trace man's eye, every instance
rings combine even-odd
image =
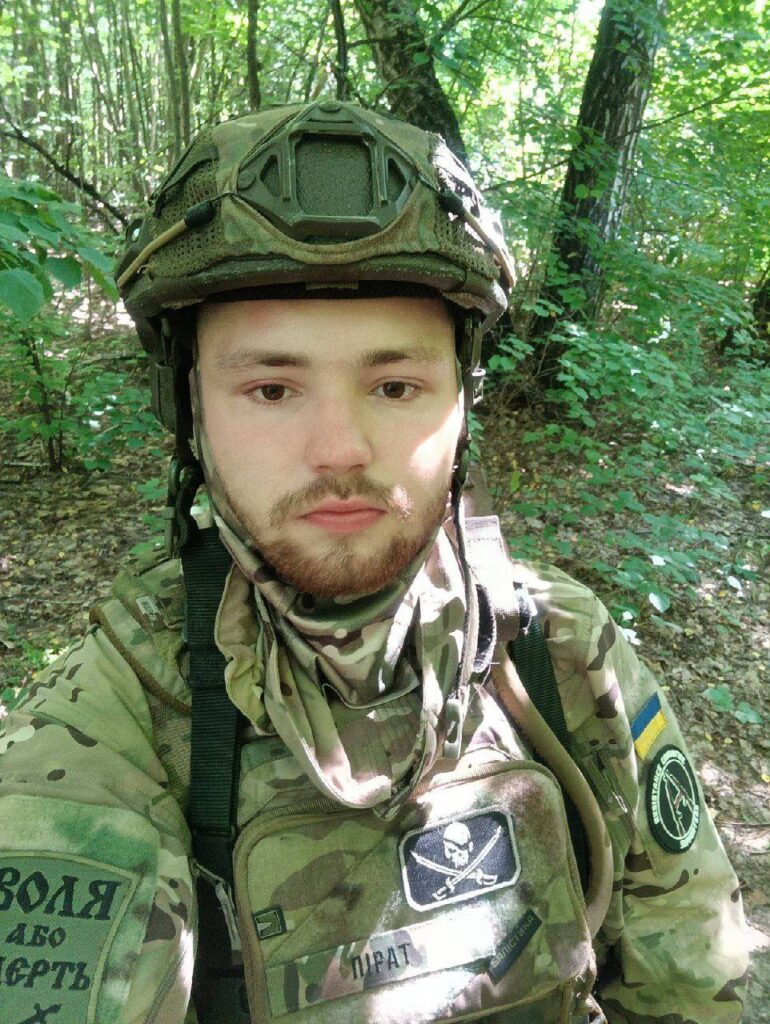
[[[272,383],[259,386],[253,389],[250,394],[260,401],[264,403],[277,403],[286,398],[289,390],[285,385]]]
[[[380,385],[375,389],[375,393],[381,393],[382,397],[393,400],[396,400],[415,397],[419,390],[416,386],[403,381],[395,380],[393,381],[388,381]]]

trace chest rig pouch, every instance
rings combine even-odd
[[[386,821],[369,811],[351,811],[323,798],[301,800],[257,815],[243,830],[236,845],[234,861],[235,890],[252,1022],[335,1024],[340,1021],[409,1024],[439,1020],[482,1020],[509,1024],[584,1020],[583,999],[593,983],[593,954],[560,788],[548,769],[532,761],[501,761],[498,754],[443,772],[444,761],[394,819]]]

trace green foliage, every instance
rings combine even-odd
[[[12,624],[2,623],[2,641],[13,653],[4,655],[2,663],[3,677],[0,687],[0,723],[5,714],[14,708],[22,698],[26,689],[32,682],[34,675],[52,661],[56,652],[34,645],[19,635],[17,630]]]
[[[142,520],[147,529],[147,537],[131,547],[129,554],[139,559],[164,549],[167,519],[160,511],[153,511],[144,514]],[[165,510],[165,501],[167,494],[167,481],[160,477],[153,477],[138,484],[138,490],[144,499]]]
[[[705,689],[702,694],[716,710],[730,713],[740,722],[744,724],[762,724],[764,720],[761,714],[754,709],[745,701],[741,701],[736,705],[729,685],[721,684],[717,686]]]
[[[0,306],[21,326],[26,326],[48,301],[52,299],[57,288],[72,289],[80,286],[84,272],[90,274],[112,299],[118,298],[114,282],[108,277],[111,262],[96,245],[93,235],[81,226],[82,213],[76,204],[64,201],[56,193],[36,182],[15,180],[4,174],[0,174]]]
[[[740,595],[744,582],[755,578],[766,555],[750,540],[737,542],[719,529],[698,527],[668,506],[688,502],[737,504],[738,498],[731,483],[737,474],[756,475],[758,491],[770,467],[770,368],[741,362],[725,370],[704,361],[698,348],[669,353],[657,335],[638,345],[617,333],[571,324],[559,339],[567,345],[557,390],[548,397],[560,412],[557,418],[517,437],[516,466],[511,474],[509,507],[526,531],[513,542],[517,555],[536,558],[545,544],[560,557],[575,559],[616,593],[613,611],[626,625],[651,616],[675,615],[681,599],[697,600],[704,577],[715,578]],[[538,479],[527,475],[528,452],[535,447],[553,465],[553,473]],[[603,553],[597,555],[580,531],[585,520],[603,522]],[[632,512],[637,524],[633,530],[614,526],[615,514]]]
[[[107,469],[117,434],[127,448],[143,446],[161,435],[154,419],[147,410],[147,392],[134,383],[139,357],[126,359],[114,342],[105,344],[98,356],[89,330],[79,331],[72,321],[90,318],[93,281],[108,300],[116,299],[115,283],[107,275],[111,264],[101,238],[77,223],[82,211],[41,185],[0,176],[0,315],[0,374],[13,384],[16,406],[0,414],[0,431],[12,433],[19,441],[38,440],[52,470],[61,470],[67,461],[75,460],[87,470]]]

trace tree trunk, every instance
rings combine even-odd
[[[297,62],[288,80],[285,96],[285,102],[289,102],[297,79],[303,70],[306,72],[301,93],[305,103],[315,98],[321,93],[324,87],[325,79],[324,74],[318,75],[321,57],[324,46],[330,11],[328,5],[324,5],[318,24],[314,27],[309,27],[302,51],[296,54]],[[309,56],[311,43],[316,35],[315,48],[312,57]]]
[[[770,365],[770,266],[768,266],[754,290],[752,296],[752,312],[754,317],[757,336],[757,341],[753,355],[766,365]]]
[[[540,294],[541,303],[558,311],[534,315],[527,334],[537,345],[535,355],[541,383],[549,387],[554,381],[564,347],[548,339],[564,319],[594,321],[601,306],[605,286],[601,258],[603,246],[616,238],[621,221],[640,127],[650,90],[653,62],[660,39],[666,0],[607,0],[602,12],[594,54],[585,83],[576,129],[577,140],[572,151],[562,192],[546,278]]]
[[[63,460],[63,440],[60,427],[58,432],[54,426],[54,410],[38,348],[38,343],[33,335],[24,334],[20,340],[28,355],[34,372],[34,382],[31,395],[47,430],[40,432],[41,441],[51,472],[61,472]]]
[[[169,21],[166,0],[159,0],[159,16],[167,83],[168,115],[172,127],[174,143],[171,164],[176,163],[182,152],[182,139],[177,86],[172,44],[169,29]]]
[[[337,49],[336,61],[334,67],[334,72],[336,80],[336,95],[338,99],[343,100],[347,98],[349,89],[348,82],[348,56],[345,21],[340,0],[330,0],[330,6],[332,11]]]
[[[259,0],[248,0],[247,45],[247,62],[249,101],[250,109],[256,111],[261,107],[261,93],[259,75],[261,67],[257,51],[257,34],[258,28],[257,21],[259,5]]]
[[[424,37],[413,0],[356,0],[356,5],[373,52],[378,71],[385,85],[385,93],[393,113],[426,130],[440,133],[457,157],[467,164],[467,155],[456,116],[436,77],[432,53]]]
[[[171,0],[173,43],[173,52],[177,75],[174,85],[178,87],[178,105],[182,146],[186,147],[190,141],[191,129],[190,99],[188,71],[189,72],[186,41],[182,31],[181,8],[181,0]]]

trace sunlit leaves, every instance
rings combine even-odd
[[[42,284],[38,278],[26,270],[18,267],[0,271],[0,303],[12,312],[19,322],[25,324],[38,312],[45,302],[45,295]]]
[[[18,181],[0,173],[0,300],[0,311],[10,312],[22,325],[28,323],[52,297],[57,287],[69,290],[78,288],[82,283],[84,271],[90,274],[112,298],[116,298],[114,283],[108,276],[111,260],[95,246],[93,235],[78,222],[81,212],[75,204],[62,200],[56,193],[36,182]]]

